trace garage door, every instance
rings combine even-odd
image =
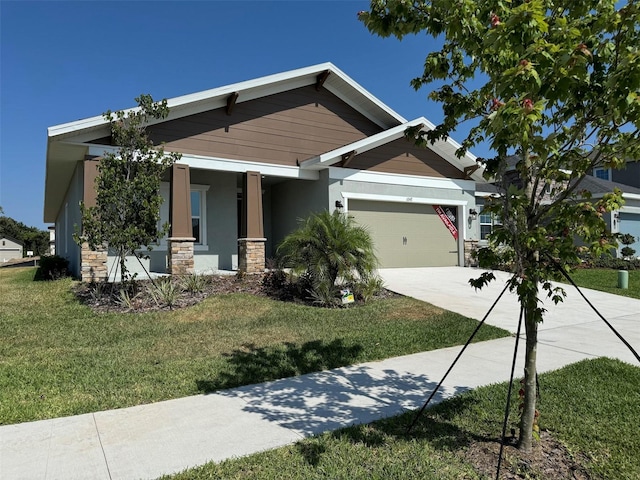
[[[373,238],[377,254],[382,267],[458,266],[458,243],[434,210],[432,205],[350,200],[348,205],[350,214],[361,225],[367,227]],[[456,207],[450,207],[454,212]]]
[[[627,233],[633,235],[636,240],[637,241],[633,244],[629,246],[635,250],[636,250],[635,256],[640,256],[640,214],[624,213],[620,213],[619,220],[619,229],[620,233]],[[625,245],[620,244],[621,248]]]

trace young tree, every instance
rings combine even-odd
[[[119,150],[115,153],[105,153],[100,161],[96,181],[97,197],[95,206],[87,207],[81,203],[82,217],[82,231],[75,236],[79,245],[86,241],[92,250],[106,246],[118,254],[121,280],[128,279],[126,263],[126,257],[130,255],[138,256],[136,250],[145,247],[150,251],[155,243],[168,232],[168,224],[158,228],[162,199],[159,189],[163,174],[181,155],[177,153],[165,153],[163,147],[156,147],[145,132],[149,119],[164,119],[169,112],[166,100],[155,103],[150,95],[144,94],[135,99],[139,107],[130,111],[106,112],[103,117],[110,122],[112,142]]]
[[[486,140],[497,155],[483,160],[487,173],[503,186],[503,196],[488,203],[484,209],[500,216],[503,226],[492,235],[491,243],[511,246],[502,250],[481,249],[479,253],[480,266],[488,266],[509,254],[514,266],[509,286],[516,291],[525,316],[526,352],[524,379],[524,409],[520,420],[519,448],[530,451],[536,422],[536,361],[538,324],[544,319],[540,288],[555,302],[561,301],[564,293],[550,284],[559,269],[575,263],[582,248],[598,256],[616,243],[602,220],[602,213],[619,208],[623,201],[618,190],[592,203],[588,192],[580,190],[580,181],[596,167],[621,167],[627,159],[640,159],[640,61],[639,6],[635,1],[597,0],[517,0],[509,2],[501,0],[372,0],[369,12],[358,14],[369,30],[382,36],[402,36],[424,32],[443,41],[442,49],[427,54],[423,74],[411,82],[414,88],[439,82],[428,97],[443,104],[444,121],[426,134],[414,129],[406,133],[421,143],[441,140],[462,123],[470,120],[472,128],[458,155]],[[470,283],[479,288],[494,278],[488,273]]]

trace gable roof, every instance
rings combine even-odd
[[[313,85],[326,89],[383,129],[391,128],[407,122],[404,118],[372,95],[356,82],[330,62],[280,73],[166,100],[170,110],[169,116],[165,119],[155,121],[150,124],[173,120],[211,110],[226,107],[232,95],[236,104],[307,86]],[[109,124],[101,115],[54,126],[48,128],[44,210],[44,222],[54,222],[63,202],[67,187],[74,173],[77,162],[84,159],[88,152],[88,142],[110,135]],[[124,111],[136,111],[136,107]]]
[[[7,240],[18,245],[23,248],[24,248],[24,243],[10,236],[4,235],[0,235],[0,241],[5,240]]]
[[[640,195],[640,188],[602,179],[589,175],[585,176],[580,185],[580,188],[588,190],[595,196],[610,193],[616,188],[620,189],[625,194]]]
[[[339,148],[304,161],[299,165],[303,168],[319,170],[340,162],[344,156],[352,152],[357,155],[386,144],[403,137],[407,128],[422,125],[422,130],[427,131],[436,127],[423,116],[414,120],[407,122],[374,135],[365,138]],[[470,167],[472,168],[478,165],[476,156],[468,152],[461,158],[457,158],[456,151],[461,146],[450,137],[445,141],[439,141],[428,147],[441,157],[460,170]],[[471,173],[470,177],[474,180],[481,182],[485,181],[482,176],[482,170],[479,168]]]
[[[330,62],[271,75],[169,99],[167,101],[170,112],[166,119],[150,121],[151,124],[172,120],[226,106],[229,96],[238,93],[235,103],[240,103],[310,85],[320,85],[384,129],[406,122],[404,118],[379,100]],[[54,126],[48,128],[48,138],[57,140],[89,133],[95,138],[110,134],[109,123],[101,115]],[[138,107],[125,110],[125,112],[138,111]]]

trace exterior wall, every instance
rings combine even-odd
[[[211,185],[206,194],[207,236],[207,247],[195,245],[195,270],[199,272],[221,270],[232,270],[237,268],[238,262],[238,223],[237,199],[238,193],[238,175],[234,173],[220,172],[207,172],[191,169],[191,184]]]
[[[65,258],[69,261],[69,269],[73,276],[79,278],[81,274],[80,269],[80,247],[74,242],[73,237],[76,227],[81,225],[81,214],[79,204],[83,197],[83,178],[84,170],[82,162],[78,162],[74,174],[66,192],[65,197],[56,219],[56,229],[55,248],[56,254]]]
[[[19,243],[5,237],[1,237],[0,240],[0,263],[3,263],[13,259],[19,259],[23,257],[23,245]]]
[[[626,163],[626,168],[618,170],[616,169],[612,169],[612,181],[615,182],[640,188],[640,161],[634,161]]]
[[[329,181],[329,204],[333,210],[336,201],[340,201],[348,209],[348,199],[344,199],[351,194],[360,194],[378,196],[378,200],[383,201],[389,197],[409,203],[414,200],[425,199],[433,199],[442,200],[442,205],[447,205],[446,201],[450,199],[452,205],[464,204],[465,212],[459,211],[459,215],[464,216],[458,222],[459,228],[463,228],[464,232],[460,232],[465,240],[478,240],[478,234],[477,219],[472,221],[468,217],[468,210],[476,208],[475,189],[475,183],[471,181],[462,181],[457,184],[446,182],[439,186],[439,182],[431,182],[427,179],[417,179],[413,177],[405,177],[406,184],[398,184],[378,182],[356,181],[348,179],[334,178],[340,176],[341,172],[331,169],[332,177]],[[393,181],[402,181],[403,177],[396,177]]]
[[[329,199],[327,171],[322,171],[318,181],[291,180],[273,185],[271,191],[271,210],[270,229],[272,237],[267,247],[271,249],[265,252],[267,258],[273,257],[278,244],[283,240],[286,235],[298,228],[298,219],[307,217],[311,213],[320,212],[331,208]]]
[[[352,161],[348,163],[348,168],[353,169],[424,176],[432,177],[464,179],[464,173],[438,155],[430,149],[417,147],[414,143],[404,138],[400,138],[387,144],[355,156]]]
[[[308,86],[242,103],[242,92],[230,115],[222,108],[151,126],[148,130],[155,143],[166,142],[165,149],[190,154],[292,166],[306,159],[380,132],[381,128],[325,89],[316,91],[314,86]]]
[[[191,184],[210,186],[206,193],[206,220],[205,224],[206,238],[206,245],[194,245],[194,271],[210,273],[219,270],[235,270],[238,265],[237,185],[238,175],[234,173],[207,171],[191,169]],[[145,274],[145,270],[155,273],[167,273],[168,269],[167,258],[168,258],[167,239],[163,238],[158,246],[153,246],[153,251],[147,252],[145,248],[139,252],[150,258],[141,260],[144,269],[138,260],[132,256],[127,258],[127,267],[131,273]],[[164,183],[161,187],[161,193],[164,199],[160,214],[161,218],[160,225],[169,222],[169,183]],[[108,263],[109,271],[115,271],[114,264],[118,259],[110,251]]]
[[[350,175],[346,175],[344,169],[337,169],[333,168],[329,170],[331,178],[329,182],[329,202],[333,210],[336,201],[340,201],[348,212],[349,198],[355,199],[390,202],[450,205],[457,206],[458,214],[457,225],[459,231],[458,244],[458,265],[465,265],[465,241],[477,240],[478,236],[477,220],[471,220],[468,215],[469,209],[476,208],[475,199],[475,182],[467,181],[426,178],[407,176],[382,175],[365,172],[354,172]]]

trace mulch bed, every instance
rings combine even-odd
[[[514,438],[504,449],[500,475],[500,479],[512,480],[518,479],[562,480],[560,479],[587,480],[592,478],[581,464],[587,460],[583,458],[575,458],[567,449],[548,432],[542,431],[540,441],[536,442],[531,453],[524,453],[516,448]],[[497,441],[491,442],[474,442],[464,451],[464,458],[473,465],[478,472],[491,478],[495,478],[500,447]]]
[[[312,306],[319,306],[307,298],[300,298],[271,291],[263,284],[264,274],[241,275],[225,274],[227,275],[207,275],[204,287],[201,292],[195,293],[180,289],[175,302],[170,306],[157,301],[150,293],[153,287],[151,280],[136,280],[134,288],[129,290],[128,301],[123,303],[121,292],[122,288],[120,284],[79,284],[74,291],[81,302],[99,313],[114,312],[140,313],[154,311],[179,309],[198,304],[209,296],[236,293],[243,293]],[[399,295],[384,289],[375,298],[384,298]],[[362,305],[361,300],[351,306]],[[163,280],[155,279],[156,285]],[[180,279],[175,283],[180,286]]]

